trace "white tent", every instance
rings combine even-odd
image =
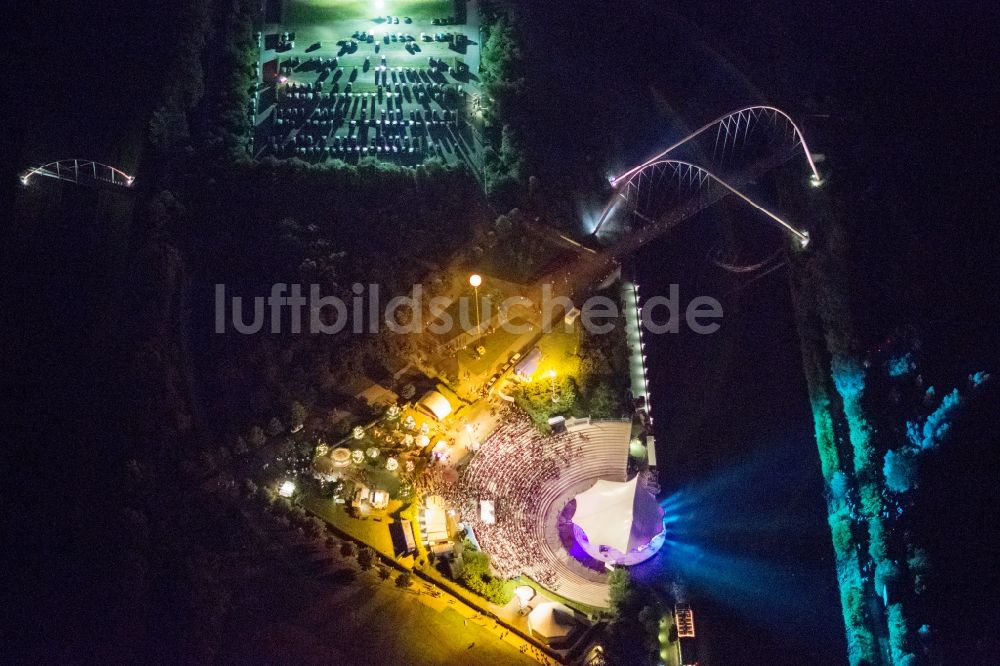
[[[454,409],[446,397],[438,391],[430,391],[422,397],[418,404],[418,407],[425,409],[436,417],[440,421],[444,420]]]
[[[572,521],[584,531],[590,544],[604,545],[623,553],[628,552],[632,526],[634,501],[638,475],[630,481],[620,482],[597,480],[591,488],[576,496],[576,508]]]
[[[572,610],[562,604],[555,602],[541,603],[528,614],[528,624],[531,632],[548,643],[563,638],[571,633],[576,624]]]
[[[535,347],[522,359],[515,365],[515,373],[526,378],[535,373],[542,358],[542,354],[539,348]]]
[[[496,523],[495,510],[494,502],[490,500],[480,499],[480,519],[484,524],[491,525]]]
[[[424,523],[422,527],[423,535],[428,542],[432,544],[447,540],[449,536],[447,524],[447,517],[444,499],[438,495],[432,495],[427,497],[425,501],[424,518]]]

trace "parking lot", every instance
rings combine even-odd
[[[450,163],[466,161],[475,167],[480,163],[467,117],[478,96],[479,39],[475,3],[467,4],[473,20],[459,25],[454,2],[403,0],[376,2],[333,2],[329,0],[287,0],[281,23],[267,25],[258,40],[261,52],[255,110],[254,155],[293,157],[315,162],[333,159],[353,161],[367,155],[402,163],[418,163],[429,156],[438,156]],[[387,13],[371,17],[368,12],[380,4]]]

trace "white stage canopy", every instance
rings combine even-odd
[[[572,521],[585,532],[590,543],[597,545],[604,545],[624,553],[628,552],[632,525],[634,501],[638,476],[624,483],[598,479],[591,488],[576,496],[576,508]]]

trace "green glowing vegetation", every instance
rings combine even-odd
[[[459,579],[462,584],[470,590],[490,602],[502,606],[510,601],[512,592],[509,582],[490,574],[490,560],[489,555],[475,548],[471,541],[466,540],[463,545],[462,557],[464,561],[464,568]]]
[[[513,393],[517,405],[527,413],[537,428],[545,433],[549,430],[548,419],[556,415],[575,416],[583,416],[578,406],[579,391],[575,379],[571,377],[559,376],[552,379],[542,376],[537,381],[519,385]],[[553,402],[553,396],[559,399]]]
[[[831,288],[830,281],[816,274],[829,270],[828,257],[820,256],[810,263],[799,257],[791,288],[796,302],[796,315],[802,347],[803,363],[809,390],[822,473],[829,490],[828,512],[847,640],[848,659],[851,666],[878,663],[873,620],[866,611],[866,601],[875,591],[866,585],[857,551],[856,532],[865,532],[863,524],[855,524],[848,507],[849,498],[857,483],[857,464],[872,456],[864,451],[868,438],[867,428],[860,417],[859,401],[865,381],[859,364],[837,360],[836,350],[846,347],[843,331],[831,334],[830,309],[845,317],[843,321],[849,322],[843,298],[822,291]],[[846,443],[838,440],[837,433],[848,429],[852,438]],[[863,445],[861,453],[853,446],[855,439]],[[848,468],[848,461],[856,463]],[[853,418],[846,416],[850,410]]]
[[[831,483],[833,476],[839,471],[840,463],[833,432],[833,421],[830,412],[829,399],[822,395],[812,398],[812,411],[814,419],[814,430],[820,457],[822,475],[827,483]]]
[[[821,467],[829,491],[828,510],[851,665],[884,663],[877,643],[889,644],[891,664],[912,664],[913,627],[921,622],[906,614],[919,606],[914,598],[925,590],[929,566],[925,552],[915,547],[905,526],[905,505],[892,495],[906,494],[919,483],[919,452],[934,449],[946,435],[962,403],[962,395],[954,390],[926,418],[913,420],[912,413],[933,396],[933,389],[919,389],[918,360],[913,352],[901,351],[878,365],[866,362],[849,303],[851,290],[842,223],[828,219],[830,238],[822,239],[807,258],[797,257],[792,286]],[[989,379],[988,374],[970,376],[973,389]],[[900,407],[899,394],[907,395],[912,404]]]
[[[908,651],[909,635],[906,618],[902,604],[898,603],[889,604],[887,611],[892,661],[895,666],[909,666],[916,662],[916,657]]]
[[[837,553],[850,553],[854,545],[850,518],[842,512],[829,515],[828,520],[830,525],[834,547]]]

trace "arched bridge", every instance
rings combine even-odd
[[[754,157],[752,148],[768,150],[801,149],[811,171],[810,181],[819,185],[822,181],[803,134],[798,126],[787,113],[775,107],[762,105],[743,108],[730,112],[706,124],[644,162],[610,179],[613,187],[647,166],[686,146],[703,141],[702,149],[707,148],[707,140],[713,138],[711,156],[702,162],[706,167],[717,169],[727,164],[738,167],[743,162]]]
[[[823,182],[800,129],[785,112],[770,106],[755,106],[736,110],[705,125],[651,158],[610,179],[613,192],[592,234],[592,239],[604,246],[601,250],[580,251],[575,260],[555,268],[536,282],[534,289],[539,292],[546,283],[552,285],[555,294],[584,298],[610,279],[623,259],[691,217],[725,197],[733,195],[755,210],[755,214],[774,224],[800,249],[809,244],[809,233],[801,222],[789,221],[749,196],[742,190],[768,172],[802,155],[808,166],[808,182],[815,187]],[[613,230],[607,223],[611,220],[618,222]]]
[[[823,183],[802,131],[786,112],[771,106],[750,106],[728,113],[706,124],[649,159],[609,179],[614,191],[593,232],[596,237],[609,219],[624,213],[624,227],[631,230],[632,222],[638,220],[640,227],[656,224],[667,212],[684,206],[693,195],[708,196],[706,206],[729,194],[734,194],[781,226],[804,246],[808,241],[807,233],[782,219],[741,192],[739,188],[800,154],[804,156],[809,168],[809,182],[815,187]],[[722,190],[716,195],[704,191],[713,187]]]
[[[649,225],[658,233],[687,217],[670,216],[671,211],[684,212],[690,206],[695,206],[699,209],[729,194],[734,195],[769,218],[797,240],[802,247],[808,244],[808,232],[796,228],[777,215],[748,197],[733,186],[705,168],[684,160],[670,159],[658,159],[647,164],[623,181],[616,194],[618,200],[611,209],[636,218]]]
[[[91,187],[100,187],[109,186],[117,188],[131,188],[135,178],[115,167],[89,160],[73,159],[65,159],[30,168],[20,176],[21,183],[26,186],[36,176],[51,178]]]

